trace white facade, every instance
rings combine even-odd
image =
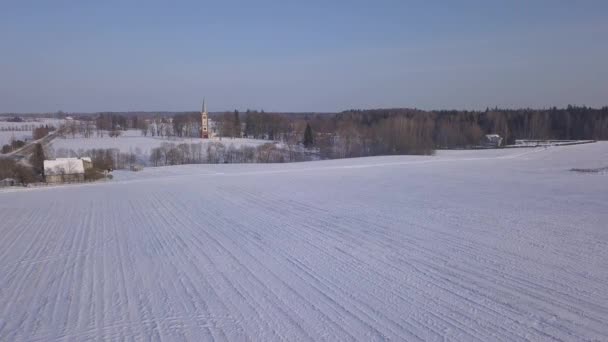
[[[57,158],[53,160],[44,160],[44,171],[45,175],[52,175],[73,174],[84,173],[84,166],[83,159],[75,158]],[[89,163],[91,158],[87,158]]]

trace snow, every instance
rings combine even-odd
[[[94,149],[117,149],[123,153],[133,153],[137,155],[139,160],[147,162],[152,149],[159,147],[164,143],[170,143],[178,145],[182,143],[193,144],[202,144],[206,147],[209,142],[220,142],[228,148],[231,144],[237,148],[243,145],[252,146],[258,146],[272,141],[240,138],[213,138],[209,139],[149,136],[142,136],[140,130],[129,130],[122,132],[121,136],[114,138],[107,135],[100,137],[94,136],[89,138],[79,137],[73,138],[69,135],[64,138],[57,138],[52,141],[52,146],[55,152],[59,156],[64,157],[62,151],[74,151],[68,156],[74,156],[79,155],[83,152]]]
[[[515,145],[509,145],[506,147],[535,147],[554,146],[571,145],[578,144],[591,143],[595,140],[534,140],[522,139],[515,141]]]
[[[60,119],[46,118],[40,118],[38,119],[33,119],[22,122],[14,122],[0,121],[0,146],[10,143],[11,139],[13,136],[18,140],[28,140],[32,139],[32,130],[35,128],[46,125],[58,128],[64,121]]]
[[[58,128],[65,122],[63,119],[47,118],[38,118],[34,119],[27,119],[22,122],[16,122],[0,121],[0,130],[5,130],[10,129],[17,130],[27,128],[28,130],[32,127],[46,126],[46,125]]]
[[[307,340],[311,341],[376,340],[438,341],[607,341],[608,335],[608,179],[606,175],[574,172],[570,169],[608,167],[608,141],[590,144],[543,148],[463,151],[439,151],[436,156],[396,156],[271,165],[235,164],[147,168],[141,172],[115,172],[115,181],[0,192],[0,341],[96,340],[235,341]]]
[[[9,144],[13,138],[16,140],[21,140],[26,141],[24,140],[32,139],[32,135],[31,131],[0,131],[0,147],[6,144]]]

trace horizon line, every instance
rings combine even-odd
[[[585,108],[595,110],[600,110],[608,108],[608,104],[596,107],[592,106],[572,104],[560,107],[556,106],[542,107],[486,107],[486,109],[440,108],[442,109],[425,109],[414,107],[388,107],[366,108],[352,108],[336,111],[287,111],[279,110],[267,111],[263,109],[253,109],[249,108],[245,110],[240,110],[236,109],[209,111],[209,113],[222,113],[238,111],[240,113],[246,113],[247,111],[256,112],[294,114],[334,114],[351,111],[395,110],[415,110],[425,112],[457,111],[462,112],[484,112],[488,110],[514,111],[521,110],[549,110],[554,109],[563,110],[569,107],[580,108]],[[143,113],[147,114],[160,113],[188,113],[201,112],[198,110],[128,110],[98,111],[69,111],[57,110],[59,111],[33,112],[0,112],[0,116],[15,115],[55,115],[60,113],[67,115],[71,114],[86,115],[90,115],[104,113]]]

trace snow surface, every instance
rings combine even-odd
[[[21,140],[26,141],[24,140],[32,139],[32,132],[30,131],[0,131],[0,147],[6,144],[9,144],[13,138],[17,140]]]
[[[46,125],[58,128],[64,121],[63,119],[43,118],[21,122],[12,122],[0,121],[0,147],[5,144],[8,144],[13,136],[19,140],[28,140],[32,139],[32,130],[34,128]]]
[[[272,143],[272,141],[240,138],[213,138],[209,139],[149,136],[143,136],[139,130],[130,130],[126,131],[121,131],[122,135],[116,138],[110,137],[106,134],[103,138],[94,136],[89,138],[79,137],[73,138],[69,135],[64,138],[57,138],[52,141],[52,146],[55,152],[60,157],[65,157],[68,155],[63,155],[62,150],[73,151],[69,156],[75,156],[88,150],[97,149],[117,149],[123,153],[133,153],[137,155],[140,160],[147,163],[152,149],[159,147],[164,143],[171,143],[177,145],[182,143],[193,144],[203,144],[205,150],[208,142],[220,142],[228,148],[231,144],[238,148],[243,145],[250,146],[258,146],[267,143]]]
[[[206,165],[148,168],[141,172],[118,172],[112,182],[0,192],[0,341],[166,340],[293,341],[392,340],[423,341],[607,341],[608,333],[608,179],[605,175],[570,172],[572,168],[603,168],[608,160],[608,142],[536,149],[441,151],[435,156],[396,156],[271,165]]]
[[[21,122],[14,122],[0,121],[0,129],[21,129],[25,127],[29,130],[30,127],[38,127],[47,125],[52,126],[57,128],[63,124],[66,121],[62,119],[48,118],[35,118],[37,119],[32,119]]]

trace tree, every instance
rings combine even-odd
[[[32,155],[30,158],[30,162],[34,170],[37,174],[43,174],[44,168],[44,160],[45,158],[44,151],[41,144],[40,143],[36,143],[34,147],[34,150]]]
[[[304,139],[303,141],[304,147],[309,148],[313,146],[314,142],[312,128],[311,130],[310,124],[307,123],[307,125],[304,134]]]
[[[25,186],[30,183],[33,183],[37,181],[37,179],[30,168],[23,165],[17,164],[15,172],[16,172],[16,176],[15,179],[20,183]]]
[[[109,134],[110,137],[118,137],[120,136],[122,132],[119,130],[115,130],[117,129],[110,131]]]
[[[233,114],[229,112],[225,112],[219,120],[221,123],[219,127],[221,128],[220,132],[221,136],[234,138],[234,116]]]
[[[49,132],[49,131],[48,127],[41,126],[36,128],[35,128],[32,133],[33,140],[37,140],[42,138],[48,134]]]
[[[234,127],[234,131],[233,136],[236,137],[240,138],[241,136],[241,125],[239,115],[239,113],[236,109],[234,112],[234,121],[233,123]]]

